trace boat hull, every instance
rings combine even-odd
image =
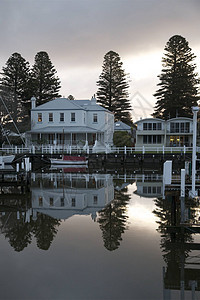
[[[68,156],[64,156],[64,157],[60,159],[52,158],[50,160],[52,165],[87,165],[88,161],[84,158],[86,157],[80,157],[76,156],[78,157]]]

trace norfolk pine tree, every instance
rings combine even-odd
[[[130,116],[131,105],[128,96],[129,96],[128,91],[129,85],[127,80],[127,76],[122,68],[122,64],[119,54],[113,51],[109,51],[104,57],[103,65],[102,69],[102,73],[100,74],[99,81],[96,82],[99,87],[97,93],[97,100],[99,104],[110,111],[114,113],[115,121],[121,120],[127,124],[132,124],[131,115]]]
[[[176,35],[171,37],[167,43],[165,49],[165,55],[162,59],[163,67],[161,75],[159,75],[160,82],[158,85],[159,89],[157,91],[154,95],[157,99],[155,110],[153,114],[154,117],[158,117],[163,119],[167,119],[179,116],[192,117],[192,112],[191,107],[196,106],[199,99],[197,86],[199,81],[195,72],[196,65],[192,62],[195,58],[194,54],[192,54],[191,49],[188,44],[185,38],[179,35]]]
[[[60,97],[59,93],[60,87],[60,81],[58,77],[56,75],[57,72],[52,63],[47,53],[43,51],[36,53],[35,60],[35,62],[32,69],[31,76],[32,80],[33,92],[32,94],[36,97],[38,105],[40,105],[53,99],[57,97]]]
[[[6,105],[15,122],[20,121],[18,120],[24,116],[24,104],[29,97],[29,84],[30,76],[29,78],[30,71],[30,67],[28,62],[18,53],[13,53],[7,61],[6,66],[2,68],[3,74],[2,72],[3,78],[2,76],[0,87],[1,93],[6,103]]]

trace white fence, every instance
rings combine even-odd
[[[29,147],[25,147],[22,145],[18,146],[7,147],[5,146],[2,148],[0,148],[0,153],[15,154],[23,154],[27,153],[36,154],[75,154],[79,154],[83,153],[87,154],[96,153],[107,153],[124,154],[134,154],[139,153],[146,154],[150,153],[154,154],[158,153],[159,154],[167,154],[172,153],[176,154],[179,153],[181,154],[192,153],[192,147],[155,147],[150,147],[146,146],[140,147],[134,148],[136,147],[101,147],[96,148],[89,146],[86,148],[78,146],[62,146],[54,145],[56,146],[49,145],[35,146],[33,145]],[[197,153],[200,152],[200,147],[197,147]]]

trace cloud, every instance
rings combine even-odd
[[[32,64],[36,53],[40,51],[47,51],[53,64],[58,71],[58,76],[62,75],[61,80],[64,84],[63,93],[67,94],[72,89],[79,88],[78,93],[94,93],[98,72],[100,75],[104,55],[110,50],[117,51],[123,61],[133,61],[142,56],[151,57],[153,52],[162,54],[169,38],[175,34],[180,34],[186,38],[197,57],[200,49],[199,30],[200,24],[199,13],[200,3],[196,0],[170,0],[166,1],[162,0],[72,0],[0,0],[0,25],[2,29],[0,35],[1,46],[0,53],[0,67],[3,66],[12,53],[18,52]],[[88,85],[88,89],[84,88],[84,84]],[[158,74],[151,73],[155,78]],[[145,85],[149,78],[145,78]],[[85,84],[80,83],[81,79]]]

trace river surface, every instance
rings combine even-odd
[[[0,260],[1,280],[0,299],[36,299],[103,300],[145,300],[200,299],[199,291],[200,273],[198,262],[191,266],[185,263],[194,256],[198,260],[199,250],[193,250],[183,245],[194,243],[198,245],[198,235],[193,235],[189,232],[169,231],[168,227],[172,228],[179,223],[180,213],[177,195],[170,194],[163,200],[162,176],[157,174],[151,175],[133,174],[125,175],[92,173],[70,172],[73,170],[64,170],[57,172],[32,173],[27,183],[28,188],[12,186],[6,186],[1,189],[0,200],[0,219],[1,233],[0,237],[1,253]],[[189,210],[190,218],[198,218],[198,209],[196,205],[194,210]],[[4,180],[13,182],[17,178],[5,175]],[[193,256],[192,251],[196,251]]]

